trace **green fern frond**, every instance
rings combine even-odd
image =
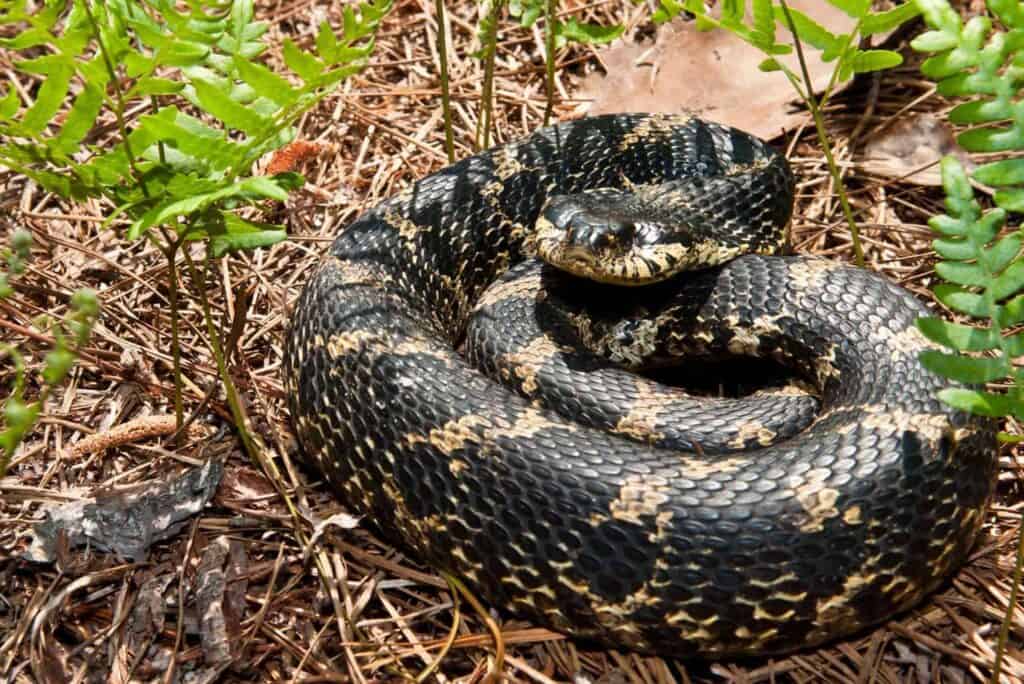
[[[260,157],[294,138],[293,123],[345,78],[363,69],[372,51],[375,28],[390,9],[390,0],[374,0],[345,8],[339,36],[325,22],[318,31],[315,52],[306,52],[287,41],[283,56],[294,77],[279,76],[258,60],[267,48],[262,40],[267,26],[255,20],[252,0],[235,0],[228,5],[191,3],[184,9],[169,0],[107,0],[69,0],[49,3],[34,13],[34,3],[24,0],[0,6],[0,24],[23,29],[0,45],[17,52],[46,53],[14,62],[18,71],[38,76],[39,85],[29,102],[22,102],[14,89],[0,94],[0,137],[11,142],[0,144],[0,164],[33,178],[48,189],[68,197],[106,197],[132,220],[132,239],[153,225],[152,216],[179,231],[187,222],[191,198],[211,195],[224,200],[215,206],[203,205],[202,212],[232,212],[240,199],[280,198],[292,181],[268,180],[257,185],[265,191],[238,196],[229,192]],[[105,110],[121,121],[130,108],[159,102],[157,109],[126,126],[124,139],[105,149],[90,142],[97,121]],[[248,229],[239,234],[239,247],[253,243]],[[222,217],[221,226],[242,226],[237,220]],[[189,106],[202,114],[201,119],[184,112]]]
[[[1024,212],[1024,160],[1014,158],[986,163],[973,171],[974,179],[994,188],[995,208],[983,212],[966,173],[955,157],[946,157],[941,165],[948,213],[932,218],[930,225],[939,236],[933,243],[942,260],[935,271],[946,282],[935,287],[936,297],[948,307],[977,321],[974,325],[959,325],[931,317],[917,322],[922,333],[949,351],[929,351],[920,360],[931,371],[969,386],[946,389],[938,396],[951,406],[980,416],[1024,420],[1024,372],[1017,362],[1024,354],[1024,258],[1021,254],[1024,236],[1019,229],[1004,233],[1008,212]],[[917,50],[933,54],[922,64],[922,72],[937,81],[939,94],[967,99],[950,111],[951,122],[975,126],[958,135],[960,145],[972,152],[1024,152],[1024,106],[1016,99],[1024,78],[1024,6],[1016,0],[987,0],[990,16],[975,16],[965,23],[946,0],[915,0],[931,30],[917,37],[911,44]],[[1024,534],[1018,539],[1011,592],[996,644],[991,681],[999,681],[1024,565]],[[1005,442],[1024,442],[1024,435],[1001,432],[998,437]]]
[[[1018,329],[1024,320],[1024,232],[1006,229],[1009,212],[1024,212],[1024,160],[1013,158],[986,163],[973,170],[973,180],[994,188],[995,208],[983,211],[966,172],[958,160],[951,156],[941,162],[947,213],[932,218],[929,223],[937,235],[932,244],[941,259],[935,271],[944,282],[934,288],[937,299],[955,312],[978,320],[974,325],[956,324],[936,318],[921,319],[918,327],[928,338],[949,351],[929,351],[920,359],[929,370],[974,388],[948,388],[939,397],[956,408],[984,416],[1024,418],[1024,373],[1013,361],[1024,355],[1024,334]],[[946,0],[915,0],[930,30],[913,39],[911,46],[932,55],[922,64],[922,72],[937,81],[939,94],[965,99],[950,111],[951,122],[973,126],[958,136],[959,143],[971,152],[1007,152],[1024,150],[1024,110],[1015,98],[1024,80],[1024,10],[1017,1],[989,0],[990,16],[975,16],[965,23]],[[1001,439],[1015,441],[1020,438],[1003,433]]]
[[[932,30],[917,37],[911,44],[915,49],[933,54],[922,65],[922,73],[938,82],[938,93],[949,97],[970,98],[950,111],[952,123],[973,126],[958,136],[959,145],[972,152],[1007,152],[1024,150],[1024,107],[1017,101],[1019,92],[1024,83],[1024,63],[1020,57],[1024,41],[1024,11],[1017,1],[991,0],[988,6],[997,23],[987,16],[975,16],[965,23],[945,0],[916,0]],[[973,172],[974,180],[996,188],[994,199],[999,207],[1016,212],[1024,211],[1024,160],[1015,159],[986,163]]]
[[[959,383],[977,385],[1010,378],[1013,384],[1007,394],[978,389],[952,388],[940,392],[940,398],[959,409],[988,416],[1014,415],[1024,419],[1024,405],[1019,384],[1021,373],[1011,362],[1024,349],[1024,334],[1010,330],[1024,313],[1024,262],[1018,259],[1024,236],[1019,230],[1003,235],[1007,213],[1001,207],[982,212],[964,168],[955,157],[948,157],[941,162],[947,213],[931,218],[930,227],[941,236],[934,241],[935,250],[944,259],[936,265],[936,272],[947,283],[934,289],[937,299],[954,311],[987,321],[983,326],[962,325],[934,317],[918,320],[918,327],[927,338],[951,351],[930,350],[921,354],[921,362],[929,369]]]
[[[166,244],[159,243],[168,260],[176,418],[182,423],[180,356],[177,338],[175,255],[185,241],[206,240],[209,258],[234,250],[268,246],[286,238],[283,226],[259,223],[237,215],[239,207],[265,199],[282,200],[303,181],[296,173],[251,177],[256,160],[293,139],[295,122],[346,77],[364,68],[373,49],[373,33],[391,6],[391,0],[373,0],[345,7],[339,35],[326,23],[319,27],[315,52],[306,52],[287,41],[283,50],[291,75],[278,75],[259,60],[265,49],[266,25],[255,20],[252,0],[177,3],[172,0],[27,0],[0,0],[0,27],[13,37],[0,39],[0,47],[13,53],[14,69],[31,77],[27,93],[0,85],[0,165],[28,177],[53,192],[72,199],[103,198],[116,207],[106,222],[122,216],[131,223],[127,235],[134,240],[158,225],[166,229]],[[0,472],[34,423],[50,389],[57,385],[70,369],[97,312],[95,297],[86,292],[72,299],[72,315],[51,330],[58,344],[44,358],[40,396],[30,403],[23,398],[24,365],[17,349],[1,347],[0,354],[14,360],[18,382],[5,400],[0,425]],[[245,423],[216,338],[209,341],[246,447]],[[120,136],[113,145],[99,145],[97,121],[116,121]],[[12,293],[9,276],[20,262],[14,259],[6,272],[0,273],[0,297]],[[203,306],[208,330],[214,330],[208,307]],[[129,120],[129,111],[147,111]]]

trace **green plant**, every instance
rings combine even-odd
[[[929,224],[940,237],[933,241],[933,247],[942,260],[936,264],[936,274],[946,282],[935,286],[935,297],[950,309],[985,322],[980,326],[955,323],[936,317],[927,317],[918,321],[918,327],[925,336],[952,351],[929,350],[922,353],[921,361],[930,370],[963,384],[977,386],[1008,379],[1004,391],[955,387],[943,390],[938,396],[953,407],[983,416],[1024,418],[1023,372],[1012,361],[1024,354],[1024,335],[1017,329],[1024,319],[1024,260],[1018,258],[1024,236],[1019,230],[1003,233],[1008,212],[1001,208],[982,210],[966,173],[958,160],[950,155],[941,163],[947,213],[930,218]],[[1000,438],[1006,441],[1021,441],[1024,437],[1001,433]],[[995,352],[986,356],[974,352]]]
[[[341,35],[324,22],[316,35],[315,52],[306,52],[287,39],[282,54],[292,77],[281,76],[260,62],[266,25],[255,20],[252,1],[174,3],[169,0],[48,0],[42,4],[25,0],[1,0],[0,26],[19,30],[15,37],[0,39],[0,46],[25,57],[14,62],[14,69],[39,81],[29,97],[10,86],[0,91],[0,165],[31,178],[50,191],[75,200],[102,198],[112,207],[108,223],[122,218],[129,239],[144,237],[158,246],[167,259],[176,413],[180,427],[182,420],[180,354],[178,342],[178,258],[186,242],[204,240],[210,257],[273,244],[287,237],[284,228],[243,216],[241,210],[264,199],[282,200],[303,181],[296,173],[252,176],[255,161],[294,138],[294,122],[347,77],[363,68],[373,48],[373,33],[390,7],[390,0],[374,0],[344,7]],[[120,136],[116,143],[100,145],[98,121],[113,121]],[[235,406],[230,375],[222,375],[239,429],[245,432],[240,405]],[[129,111],[147,112],[130,120]]]
[[[850,33],[835,34],[806,14],[789,7],[785,1],[751,0],[749,12],[746,0],[721,0],[718,17],[709,13],[702,0],[660,0],[660,6],[653,16],[655,23],[666,22],[685,10],[695,16],[698,30],[725,29],[766,54],[766,58],[758,67],[764,71],[780,71],[785,75],[812,115],[820,143],[850,231],[857,265],[864,266],[864,258],[857,225],[853,217],[840,170],[835,161],[825,128],[822,110],[839,85],[857,74],[887,69],[903,63],[899,53],[887,50],[863,49],[859,46],[862,38],[891,30],[919,14],[919,10],[911,1],[880,12],[871,12],[872,0],[826,0],[856,21]],[[820,96],[815,93],[803,53],[803,43],[820,50],[823,62],[836,62],[830,78]],[[775,57],[795,51],[799,59],[800,75]],[[787,27],[793,37],[792,42],[780,42],[776,35],[776,23]]]
[[[607,27],[582,22],[572,17],[564,21],[557,17],[557,0],[484,0],[480,6],[480,20],[477,33],[482,47],[475,55],[484,64],[484,76],[481,95],[481,110],[475,134],[475,147],[479,150],[489,146],[492,121],[494,64],[497,43],[498,25],[503,12],[507,8],[510,15],[517,18],[522,27],[532,27],[541,15],[545,15],[545,46],[546,100],[544,125],[548,125],[553,110],[554,92],[555,52],[569,43],[588,44],[601,44],[610,42],[622,34],[625,27],[618,25]],[[451,119],[449,111],[446,55],[439,40],[443,104],[445,112],[446,140],[451,138]],[[440,24],[443,16],[443,0],[437,0],[437,11]],[[449,160],[454,156],[450,150]]]
[[[936,297],[951,309],[985,322],[981,328],[928,318],[921,322],[921,332],[953,352],[929,352],[921,359],[931,369],[959,382],[978,385],[999,380],[1007,380],[1005,391],[960,388],[944,391],[942,398],[955,407],[981,415],[1024,419],[1024,374],[1012,361],[1024,353],[1024,335],[1015,330],[1024,319],[1024,261],[1020,254],[1024,236],[1019,229],[1003,234],[1008,212],[1024,212],[1024,159],[1016,158],[980,164],[972,174],[973,180],[994,188],[995,208],[983,212],[963,167],[955,157],[947,157],[942,166],[948,214],[934,217],[929,224],[941,236],[932,243],[941,258],[935,272],[948,283],[936,287]],[[917,0],[931,29],[911,42],[914,49],[935,53],[922,64],[923,73],[938,82],[938,92],[946,96],[971,98],[953,107],[948,116],[953,123],[973,126],[957,136],[958,142],[969,152],[1001,152],[1024,151],[1024,106],[1014,100],[1024,79],[1024,8],[1017,1],[989,0],[989,9],[1007,30],[996,29],[989,16],[976,16],[965,24],[945,0]],[[1003,440],[1023,440],[1004,433]],[[994,355],[970,355],[974,352],[994,352]]]
[[[950,156],[941,162],[947,214],[933,217],[928,223],[939,236],[932,243],[940,259],[935,272],[944,282],[934,288],[936,299],[974,322],[965,325],[931,317],[917,321],[922,334],[949,351],[930,350],[921,354],[921,362],[933,372],[967,386],[945,389],[939,397],[953,407],[981,416],[1024,420],[1024,372],[1016,362],[1024,353],[1024,258],[1021,254],[1024,236],[1019,228],[1006,229],[1009,214],[1024,212],[1024,159],[1012,158],[980,164],[969,176],[957,158]],[[1024,6],[1016,0],[987,0],[989,15],[977,15],[965,23],[946,0],[915,0],[931,30],[912,40],[913,49],[933,54],[921,66],[923,74],[938,82],[937,91],[944,96],[967,99],[949,111],[950,122],[971,126],[956,137],[961,146],[971,152],[1003,153],[1024,151],[1024,106],[1017,97],[1024,80]],[[1024,534],[1019,536],[1008,608],[998,637],[992,681],[1000,681],[1000,671],[1024,567]],[[994,208],[984,209],[976,197],[971,180],[994,188]],[[1024,434],[999,432],[1000,441],[1024,442]]]
[[[450,87],[449,82],[447,44],[444,0],[435,0],[435,13],[438,26],[437,37],[437,44],[439,67],[439,74],[442,96],[442,107],[444,119],[445,141],[446,152],[449,163],[455,163],[454,137],[451,108]]]
[[[97,297],[91,290],[83,289],[74,293],[70,300],[69,313],[61,320],[55,323],[41,317],[36,324],[55,338],[53,346],[44,358],[40,378],[41,388],[34,400],[26,400],[27,369],[24,356],[14,345],[0,343],[0,359],[9,358],[14,376],[7,396],[3,403],[3,416],[0,426],[0,477],[4,474],[17,447],[33,427],[47,398],[54,389],[61,384],[74,365],[80,351],[87,342],[98,313]],[[6,261],[6,271],[0,271],[0,300],[9,298],[14,292],[10,279],[24,273],[32,241],[31,233],[24,230],[17,230],[12,233],[9,247],[0,252],[0,257]]]
[[[481,94],[481,110],[477,120],[475,135],[475,146],[477,150],[489,147],[493,99],[493,86],[494,64],[497,47],[497,29],[502,10],[505,5],[505,0],[484,0],[481,4],[478,32],[481,47],[475,56],[483,62],[484,68],[484,76]]]
[[[625,29],[623,25],[602,26],[598,24],[582,23],[572,16],[564,21],[557,17],[557,0],[509,0],[509,14],[518,19],[521,26],[532,27],[541,15],[545,15],[545,44],[546,102],[544,124],[548,126],[553,109],[554,93],[555,52],[569,43],[596,45],[609,43],[621,36]]]

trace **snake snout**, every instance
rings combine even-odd
[[[567,254],[578,254],[604,252],[617,248],[627,248],[635,233],[635,227],[632,220],[602,212],[597,212],[577,205],[567,200],[550,204],[544,218],[556,229],[562,231],[562,242]]]
[[[565,241],[568,248],[584,249],[595,252],[604,251],[623,244],[633,233],[631,224],[624,224],[616,221],[602,220],[596,220],[592,217],[583,216],[578,220],[574,220],[566,230]]]

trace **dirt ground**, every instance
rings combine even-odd
[[[539,682],[988,682],[993,671],[998,633],[1011,601],[1017,602],[1001,664],[1004,682],[1024,681],[1024,612],[1011,580],[1023,505],[1019,459],[1008,449],[1002,454],[999,490],[981,540],[966,566],[920,607],[856,638],[788,657],[726,662],[678,662],[589,649],[531,624],[500,619],[454,598],[446,580],[369,533],[299,461],[285,406],[281,375],[282,336],[302,283],[333,236],[360,211],[447,163],[435,63],[437,26],[428,0],[399,0],[380,31],[372,65],[302,120],[296,158],[276,160],[306,174],[307,186],[282,205],[268,207],[266,219],[286,223],[291,239],[272,248],[224,258],[203,284],[225,333],[240,320],[232,368],[255,431],[268,446],[281,479],[279,486],[245,456],[235,432],[205,336],[196,283],[185,282],[183,341],[186,412],[196,419],[183,441],[168,438],[173,402],[165,259],[150,243],[126,240],[120,224],[103,225],[109,206],[67,203],[0,169],[0,227],[27,227],[34,235],[33,260],[12,298],[0,302],[0,342],[17,344],[38,364],[50,341],[38,317],[64,315],[73,290],[86,285],[101,292],[102,318],[66,388],[48,401],[43,417],[0,481],[0,677],[12,682],[405,681],[477,682],[486,678],[500,649],[508,680]],[[884,176],[857,162],[866,140],[901,121],[949,108],[918,71],[918,59],[903,47],[906,65],[853,84],[827,106],[827,121],[861,227],[869,266],[931,301],[934,258],[926,219],[942,210],[941,190]],[[223,462],[223,478],[210,503],[134,561],[92,550],[58,548],[55,562],[35,563],[22,558],[43,509],[180,475],[213,458]],[[789,155],[800,184],[791,241],[795,252],[851,261],[852,246],[811,122],[807,117],[773,141]],[[495,136],[500,142],[540,126],[545,106],[541,32],[503,23],[497,60]],[[470,53],[476,46],[477,7],[460,1],[449,6],[457,157],[471,153],[480,99],[481,65]],[[319,20],[339,18],[340,3],[323,0],[258,2],[257,13],[270,24],[275,62],[284,36],[311,46]],[[556,118],[572,118],[586,110],[581,80],[604,64],[599,49],[572,45],[558,52]],[[616,1],[564,5],[575,16],[604,24],[624,23],[628,40],[654,35],[649,6]],[[11,382],[12,369],[0,365],[1,381]],[[501,631],[498,648],[487,623]]]

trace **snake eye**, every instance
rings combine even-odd
[[[617,220],[614,219],[606,221],[596,233],[595,247],[608,248],[617,246],[621,244],[626,244],[633,239],[635,232],[635,228],[633,222],[626,220]]]

